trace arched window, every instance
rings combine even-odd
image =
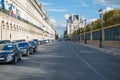
[[[17,24],[16,29],[17,32],[19,29]]]
[[[10,25],[11,30],[13,30],[13,27],[11,22]]]
[[[14,32],[16,29],[16,27],[14,23]]]
[[[6,24],[6,29],[9,30],[9,25],[7,21]]]
[[[2,21],[1,25],[3,26],[1,26],[3,30],[5,27],[4,21]]]
[[[20,30],[21,26],[19,26],[18,31],[21,31],[21,28]]]

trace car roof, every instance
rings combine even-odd
[[[27,42],[19,42],[16,44],[23,43],[29,43]]]
[[[0,46],[11,45],[17,45],[14,43],[8,43],[4,44],[0,44]]]
[[[6,45],[17,45],[14,43],[6,43],[8,44],[3,44]]]

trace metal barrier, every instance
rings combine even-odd
[[[114,26],[110,27],[112,26],[108,27],[105,27],[104,30],[104,40],[109,41],[120,41],[120,24],[116,26]],[[101,29],[97,29],[99,30],[95,30],[91,32],[88,32],[84,34],[84,33],[77,35],[73,36],[71,39],[74,41],[78,40],[76,41],[84,40],[86,37],[86,40],[100,40],[101,33]]]

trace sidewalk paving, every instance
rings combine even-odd
[[[81,43],[78,44],[82,45],[96,49],[101,51],[106,52],[115,56],[120,56],[120,48],[114,48],[105,46],[104,48],[99,48],[99,45],[93,45]]]

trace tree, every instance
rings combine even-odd
[[[105,24],[105,26],[109,26],[113,25],[118,24],[120,23],[120,10],[110,10],[112,11],[105,12],[103,16],[103,18],[105,22],[104,26]]]
[[[102,20],[98,19],[92,23],[93,29],[94,30],[102,28],[101,27],[101,21]]]
[[[88,32],[90,31],[90,24],[87,24],[86,29],[85,31]]]

